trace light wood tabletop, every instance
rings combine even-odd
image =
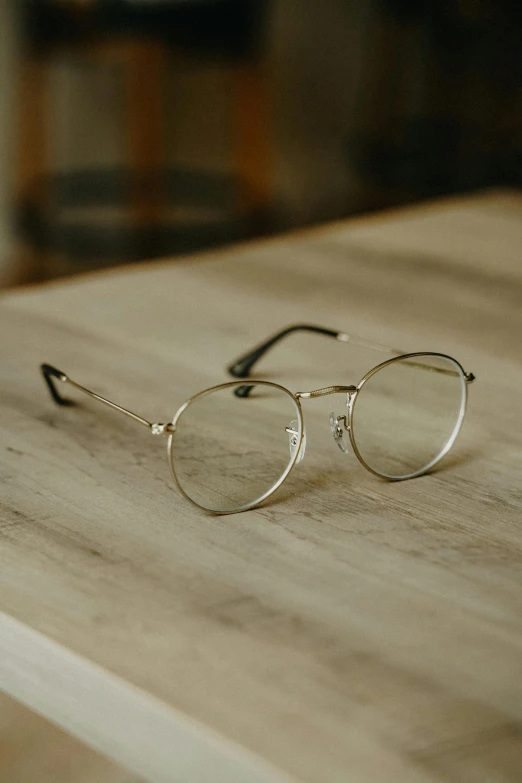
[[[0,301],[0,611],[0,689],[150,783],[283,783],[407,783],[411,781],[519,781],[522,759],[522,194],[494,192],[412,208],[170,262],[139,265],[6,293]],[[332,440],[328,420],[334,397],[321,398],[305,409],[313,425],[305,458],[266,506],[235,515],[215,517],[190,505],[172,485],[163,439],[85,398],[74,407],[54,406],[37,368],[48,361],[98,393],[157,421],[168,421],[183,400],[203,388],[227,380],[224,367],[239,354],[286,324],[304,320],[410,350],[448,353],[474,374],[463,431],[450,454],[433,473],[405,482],[387,482],[364,470],[352,454],[343,455]],[[295,390],[354,383],[381,359],[372,352],[311,334],[295,334],[260,361],[258,376]]]
[[[4,783],[147,783],[98,754],[76,739],[4,694],[0,692],[0,780]]]

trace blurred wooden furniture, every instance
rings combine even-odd
[[[25,44],[20,66],[18,138],[18,164],[15,198],[18,207],[20,233],[38,248],[29,277],[46,278],[44,224],[49,207],[52,167],[50,159],[51,107],[48,83],[49,62],[64,56],[119,64],[125,72],[125,145],[129,186],[128,198],[134,227],[138,235],[161,222],[166,206],[165,78],[171,50],[187,51],[204,60],[211,58],[232,67],[235,74],[234,118],[235,150],[234,172],[238,187],[237,203],[239,211],[254,224],[265,216],[268,208],[270,179],[267,100],[260,49],[268,0],[154,0],[24,0],[21,7]],[[136,242],[155,252],[149,231],[146,242]]]
[[[143,265],[4,295],[0,312],[1,375],[0,688],[152,783],[279,781],[390,783],[519,781],[522,762],[522,430],[521,298],[522,194],[500,192],[442,202],[242,246],[180,262]],[[306,412],[324,426],[325,438],[309,443],[306,458],[271,504],[254,511],[227,517],[210,517],[187,504],[172,488],[163,447],[132,423],[86,402],[74,410],[54,408],[37,370],[41,360],[55,363],[91,387],[136,410],[167,417],[190,394],[225,377],[222,369],[232,357],[286,323],[308,320],[413,350],[444,350],[475,372],[467,421],[455,449],[438,472],[405,483],[385,483],[339,453],[329,434],[327,409],[311,407]],[[298,389],[352,380],[375,359],[345,345],[306,336],[291,338],[261,364],[260,375]]]
[[[132,774],[123,770],[107,759],[95,753],[77,740],[30,711],[4,694],[0,694],[0,779],[6,783],[145,783]]]

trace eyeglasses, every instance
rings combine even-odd
[[[219,514],[235,513],[256,507],[266,500],[281,486],[292,470],[305,457],[306,439],[301,402],[329,395],[343,394],[345,413],[330,415],[329,425],[335,444],[346,454],[351,446],[362,465],[376,475],[391,480],[403,480],[424,474],[436,465],[452,447],[460,430],[466,410],[467,386],[475,379],[454,359],[441,353],[423,352],[406,354],[341,332],[306,324],[288,326],[239,358],[228,367],[229,374],[239,379],[200,391],[182,404],[169,423],[152,422],[78,384],[63,372],[47,364],[41,364],[41,370],[53,399],[58,405],[72,405],[71,401],[59,393],[56,381],[67,383],[83,393],[142,424],[155,436],[167,436],[168,458],[174,480],[182,495],[201,509]],[[293,393],[279,384],[250,378],[251,369],[267,351],[286,336],[299,331],[317,333],[362,347],[389,353],[392,357],[369,370],[357,385],[335,385],[313,390]]]

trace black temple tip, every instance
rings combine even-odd
[[[75,404],[70,400],[62,396],[58,391],[56,387],[55,379],[66,382],[67,378],[66,374],[52,366],[47,364],[42,364],[40,368],[53,400],[59,405],[66,406]]]
[[[243,371],[240,364],[241,363],[237,362],[230,365],[226,368],[228,373],[233,376],[239,378],[246,377],[244,370]]]
[[[229,374],[237,378],[248,378],[253,367],[270,348],[288,335],[294,332],[305,331],[324,335],[337,338],[339,333],[334,330],[310,324],[303,324],[299,323],[290,325],[273,335],[266,341],[240,357],[227,367]],[[238,386],[234,392],[237,397],[248,397],[253,387],[252,385]]]
[[[229,374],[238,378],[245,378],[249,376],[252,367],[261,356],[263,352],[255,351],[245,357],[243,357],[227,367]]]
[[[253,385],[243,385],[238,387],[234,390],[234,394],[238,397],[241,398],[247,398],[254,387]]]

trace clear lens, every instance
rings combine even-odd
[[[244,382],[222,386],[194,397],[178,418],[170,446],[170,453],[173,472],[182,491],[196,504],[208,510],[223,513],[237,511],[260,502],[282,482],[299,456],[302,433],[302,418],[300,408],[291,394],[281,387],[267,382]],[[235,395],[237,388],[250,389],[247,397]]]
[[[368,467],[387,478],[407,478],[423,472],[433,466],[451,447],[459,431],[465,411],[466,393],[465,377],[459,365],[450,358],[432,354],[426,354],[393,361],[375,372],[361,387],[354,404],[352,420],[352,434],[359,454]]]

